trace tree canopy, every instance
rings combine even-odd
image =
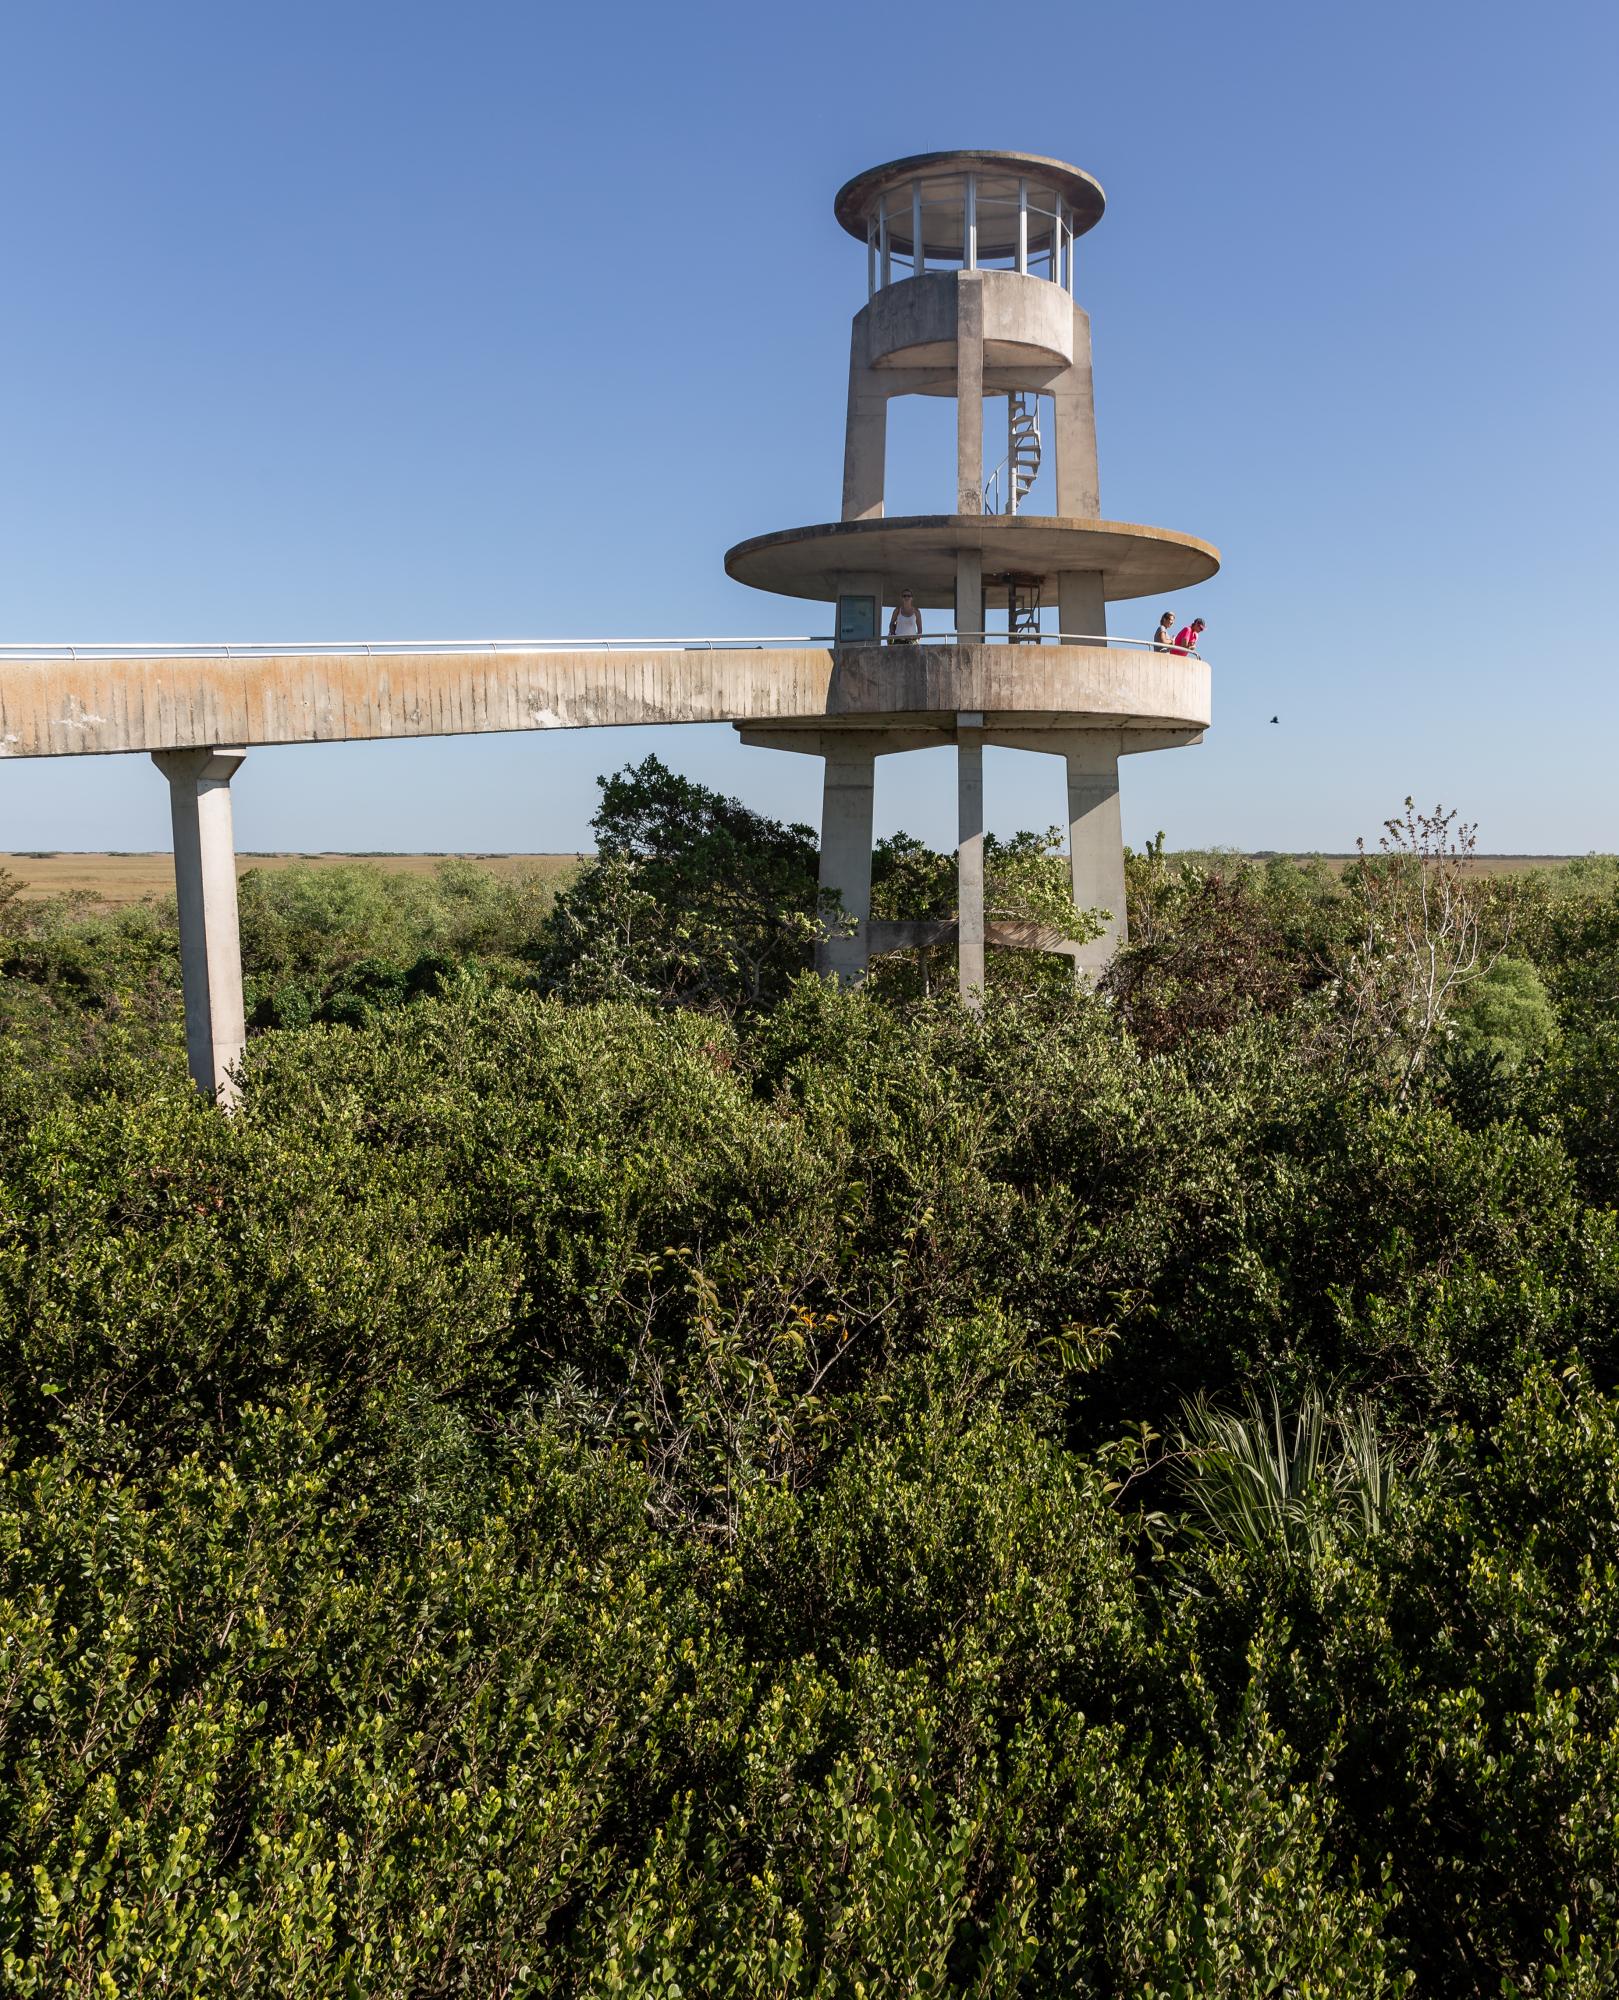
[[[1133,940],[1097,994],[1005,964],[980,1018],[898,976],[843,993],[805,970],[821,908],[812,841],[646,764],[604,786],[600,853],[561,894],[459,865],[414,885],[369,869],[246,879],[242,904],[255,1011],[239,1115],[219,1116],[186,1083],[171,912],[0,902],[0,1986],[19,1995],[1074,1995],[1609,1994],[1619,1979],[1619,1594],[1619,893],[1608,865],[1493,878],[1464,863],[1443,814],[1427,850],[1349,867],[1149,852],[1129,858]],[[948,908],[938,857],[897,841],[878,878]],[[1408,956],[1443,947],[1453,974],[1432,1010]]]

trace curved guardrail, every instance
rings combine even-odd
[[[566,638],[283,642],[88,642],[0,643],[0,663],[38,661],[311,657],[371,657],[597,651],[612,652],[691,652],[833,647],[837,643],[831,634],[753,637]],[[974,633],[966,636],[949,630],[923,633],[920,644],[1083,645],[1142,651],[1175,651],[1147,640],[1108,635]]]

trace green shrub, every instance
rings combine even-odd
[[[1510,1073],[1544,1051],[1556,1031],[1556,1017],[1544,983],[1533,964],[1521,958],[1502,958],[1486,969],[1466,990],[1451,1019],[1452,1045],[1461,1059],[1493,1063]]]
[[[1111,995],[1004,985],[984,1013],[798,977],[816,905],[804,842],[645,767],[612,796],[618,846],[554,910],[476,870],[395,887],[366,869],[264,879],[246,893],[259,1012],[239,1114],[223,1119],[185,1082],[170,918],[8,904],[0,1047],[0,1985],[9,1993],[855,1995],[1605,1994],[1618,1980],[1619,1241],[1612,882],[1601,869],[1478,899],[1467,921],[1517,954],[1468,989],[1442,1057],[1393,1077],[1383,1048],[1346,1031],[1341,968],[1357,891],[1287,862],[1133,862],[1142,954]],[[753,900],[715,898],[701,856],[756,863]],[[895,843],[890,888],[930,894],[926,851]]]

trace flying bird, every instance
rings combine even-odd
[[[1279,715],[1273,715],[1270,719],[1271,724],[1275,724],[1279,723]]]

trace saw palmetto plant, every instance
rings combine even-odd
[[[1200,1538],[1292,1558],[1322,1554],[1335,1539],[1379,1534],[1400,1482],[1431,1463],[1431,1445],[1410,1468],[1402,1468],[1396,1446],[1381,1436],[1372,1404],[1364,1400],[1343,1409],[1332,1409],[1322,1391],[1312,1387],[1302,1395],[1295,1410],[1285,1413],[1274,1388],[1266,1406],[1253,1394],[1239,1413],[1214,1407],[1201,1397],[1185,1405],[1180,1441],[1179,1482],[1186,1509],[1186,1523]]]

